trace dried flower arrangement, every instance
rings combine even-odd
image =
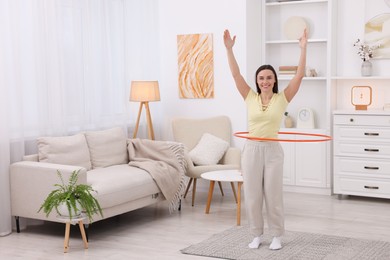
[[[357,53],[363,61],[367,61],[371,59],[373,56],[373,51],[381,46],[379,45],[381,44],[369,45],[364,43],[359,39],[357,39],[353,46],[358,47],[358,51]]]

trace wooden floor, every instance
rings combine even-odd
[[[70,247],[68,253],[63,254],[64,224],[52,223],[48,222],[42,225],[30,226],[19,234],[15,232],[5,237],[0,237],[0,259],[107,259],[151,259],[156,260],[167,259],[211,259],[181,254],[180,250],[190,245],[204,240],[213,234],[217,233],[236,225],[236,206],[232,194],[227,192],[230,186],[225,186],[226,195],[222,197],[216,188],[209,215],[204,214],[207,194],[206,190],[197,194],[196,205],[191,207],[190,195],[183,202],[181,212],[169,213],[165,202],[125,214],[119,217],[94,223],[89,228],[89,249],[84,249],[80,233],[77,226],[72,226],[71,230]],[[357,197],[348,197],[340,200],[337,196],[313,195],[294,193],[285,193],[286,230],[328,234],[378,240],[390,241],[390,200],[372,199]],[[242,211],[242,224],[246,224],[245,207]]]

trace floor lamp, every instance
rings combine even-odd
[[[129,100],[131,101],[140,102],[140,105],[138,115],[134,132],[133,138],[136,138],[139,126],[141,113],[143,106],[145,106],[147,121],[148,131],[148,135],[149,139],[153,140],[155,139],[154,134],[151,116],[149,106],[149,102],[160,101],[160,97],[158,81],[132,81],[131,86],[130,96]]]

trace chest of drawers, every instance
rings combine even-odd
[[[334,140],[334,158],[333,193],[338,194],[390,198],[390,114],[382,112],[369,112],[365,111],[361,112],[352,112],[348,113],[336,111],[333,118],[334,128],[334,132],[333,136]]]

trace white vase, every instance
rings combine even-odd
[[[61,217],[70,217],[70,213],[68,208],[65,202],[63,203],[61,203],[57,208],[59,213]],[[80,216],[81,212],[81,206],[79,202],[77,200],[76,202],[76,206],[77,210],[76,211],[71,207],[72,218],[74,218]]]
[[[371,76],[372,74],[372,63],[369,61],[363,61],[362,65],[361,66],[361,75],[364,76]]]

